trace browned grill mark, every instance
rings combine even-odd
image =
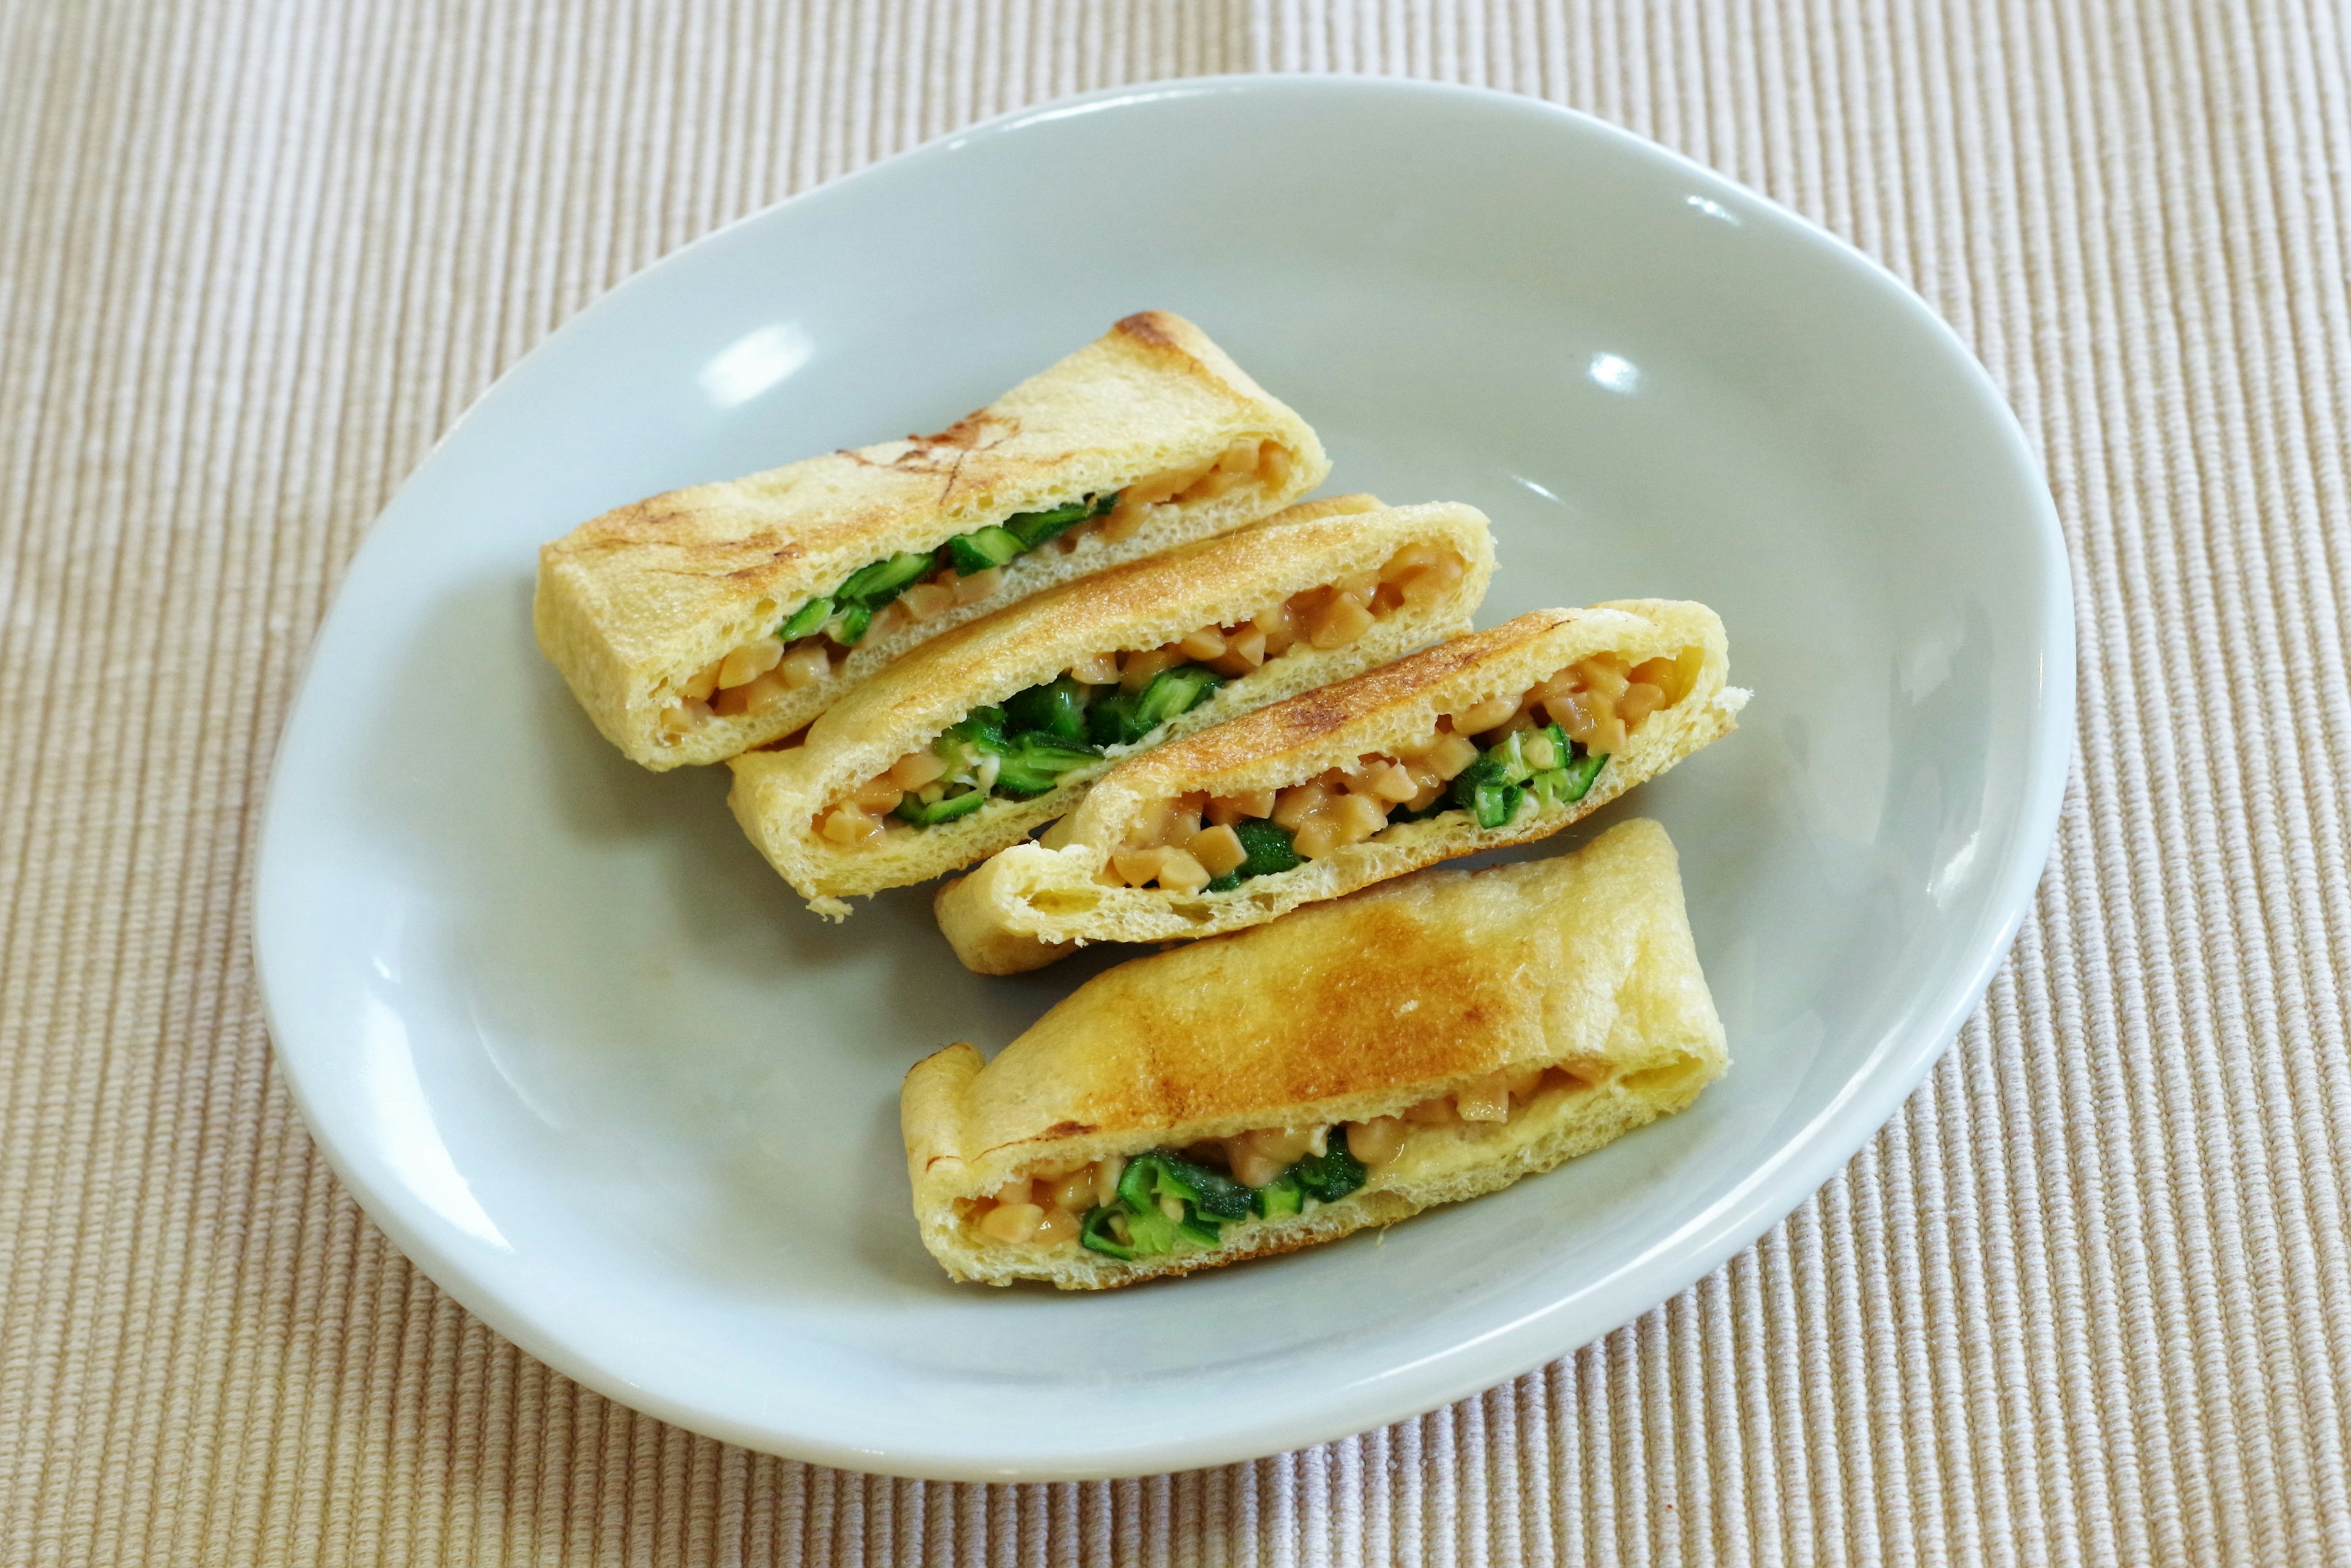
[[[1180,349],[1176,340],[1159,325],[1157,311],[1145,311],[1131,315],[1117,321],[1113,329],[1139,341],[1156,347]]]

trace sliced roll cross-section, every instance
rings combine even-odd
[[[903,653],[943,631],[1061,582],[1262,518],[1321,483],[1329,464],[1312,431],[1187,320],[1146,311],[941,433],[806,459],[763,474],[659,495],[595,518],[542,549],[533,613],[538,642],[601,732],[632,759],[655,769],[716,761],[793,732]]]
[[[1099,779],[1078,809],[1035,842],[1011,845],[937,895],[937,919],[963,963],[979,973],[1010,973],[1047,965],[1091,941],[1159,942],[1238,930],[1437,861],[1553,833],[1729,731],[1748,694],[1726,685],[1729,654],[1721,622],[1703,604],[1636,600],[1578,610],[1542,610],[1198,733],[1125,763]]]
[[[815,722],[801,743],[737,756],[729,804],[770,863],[821,914],[846,915],[844,898],[920,882],[982,859],[1072,809],[1087,786],[1119,761],[1219,721],[1425,647],[1467,627],[1492,570],[1493,550],[1483,514],[1453,503],[1386,508],[1368,496],[1306,503],[1259,524],[1068,583],[932,640],[843,699]]]
[[[1724,1037],[1692,945],[1673,846],[1657,823],[1634,820],[1573,854],[1468,873],[1441,869],[1307,910],[1276,924],[1125,963],[1085,983],[988,1063],[967,1043],[918,1062],[901,1092],[914,1207],[925,1246],[956,1280],[1001,1285],[1026,1279],[1094,1290],[1283,1252],[1503,1187],[1687,1106],[1727,1065]]]

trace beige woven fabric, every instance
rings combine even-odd
[[[2344,815],[2351,734],[2345,658],[2351,124],[2345,12],[2320,0],[1589,0],[1547,6],[1104,4],[515,5],[20,0],[0,5],[0,1563],[2044,1563],[2315,1562],[2351,1556],[2345,1459],[2351,1291],[2343,1193],[2351,1095],[2340,956],[2351,931]],[[1683,149],[1844,234],[1915,284],[1978,350],[2042,448],[2074,547],[2084,624],[2079,778],[2033,919],[1952,1056],[1853,1166],[1750,1253],[1633,1326],[1518,1384],[1384,1433],[1226,1470],[1122,1483],[983,1490],[862,1478],[747,1455],[615,1407],[522,1357],[413,1272],[335,1186],[275,1079],[246,954],[252,852],[267,759],[313,628],[360,530],[431,442],[497,371],[604,287],[721,221],[984,114],[1102,83],[1220,69],[1329,69],[1429,74],[1557,98]]]

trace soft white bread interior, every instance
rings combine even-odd
[[[1575,853],[1471,873],[1435,870],[1243,933],[1134,960],[1088,981],[989,1062],[963,1043],[918,1062],[902,1088],[902,1118],[914,1208],[925,1247],[960,1281],[1048,1281],[1064,1289],[1096,1289],[1285,1251],[1500,1188],[1686,1106],[1727,1067],[1725,1040],[1691,940],[1673,844],[1655,821],[1622,822]],[[968,1217],[1021,1173],[1231,1137],[1253,1129],[1362,1123],[1459,1090],[1489,1074],[1546,1068],[1545,1088],[1506,1121],[1417,1126],[1355,1193],[1290,1216],[1235,1223],[1218,1246],[1122,1261],[1068,1240],[1050,1246],[990,1239]]]
[[[1076,577],[1246,524],[1278,509],[1321,483],[1330,465],[1311,428],[1264,391],[1195,325],[1168,312],[1146,311],[1122,320],[1100,339],[940,433],[830,454],[737,480],[693,486],[628,505],[586,523],[542,549],[533,611],[538,640],[601,731],[632,758],[655,770],[716,760],[791,733],[913,647],[954,625]],[[1118,541],[1087,531],[1069,551],[1045,547],[1012,560],[993,597],[864,639],[824,677],[739,716],[713,716],[682,735],[665,732],[660,718],[678,683],[733,650],[772,633],[782,619],[868,564],[900,552],[935,550],[951,536],[1210,462],[1240,441],[1259,441],[1281,456],[1216,497],[1155,506],[1134,534]]]
[[[1728,686],[1728,641],[1718,615],[1689,601],[1625,601],[1579,610],[1542,610],[1201,732],[1125,762],[1097,780],[1077,810],[1043,842],[1014,843],[936,895],[935,916],[961,961],[977,973],[1014,973],[1047,965],[1088,942],[1162,942],[1231,932],[1446,859],[1556,833],[1729,731],[1749,694]],[[1648,716],[1579,801],[1544,808],[1531,799],[1510,823],[1484,830],[1460,810],[1392,826],[1290,871],[1252,877],[1228,893],[1118,885],[1104,871],[1135,822],[1162,801],[1191,791],[1228,797],[1290,786],[1429,735],[1439,716],[1461,712],[1486,699],[1515,695],[1593,653],[1613,653],[1632,663],[1682,654],[1697,649],[1695,679],[1667,706]]]
[[[846,915],[844,898],[921,882],[984,858],[1071,810],[1088,785],[1123,758],[1397,657],[1468,629],[1494,566],[1487,518],[1474,507],[1447,502],[1388,508],[1368,495],[1303,503],[1261,523],[1061,585],[931,640],[841,700],[815,722],[801,745],[745,753],[729,760],[735,777],[728,800],[744,830],[782,876],[821,914]],[[1436,599],[1389,608],[1346,646],[1319,650],[1303,641],[1227,685],[1134,747],[1113,747],[1101,763],[1070,771],[1057,789],[1026,800],[999,797],[967,817],[928,827],[898,825],[854,845],[835,843],[816,829],[818,813],[981,706],[1051,680],[1092,654],[1159,648],[1203,627],[1242,622],[1301,591],[1375,569],[1413,545],[1441,546],[1463,563],[1461,577]]]

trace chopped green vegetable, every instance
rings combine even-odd
[[[1562,799],[1568,802],[1580,801],[1590,789],[1608,759],[1608,754],[1586,754],[1571,763],[1562,770],[1565,776],[1561,790]]]
[[[901,552],[852,572],[831,594],[809,601],[782,623],[777,635],[789,642],[822,629],[841,646],[855,646],[867,634],[873,613],[933,569],[934,556],[924,552]]]
[[[1542,729],[1531,732],[1524,737],[1521,750],[1528,762],[1537,772],[1562,769],[1573,754],[1573,747],[1561,725],[1554,723]]]
[[[1159,672],[1140,695],[1116,692],[1096,698],[1090,687],[1068,675],[1012,695],[1002,706],[983,706],[942,733],[932,747],[954,770],[951,779],[979,759],[971,753],[991,753],[1000,759],[987,789],[1014,799],[1030,799],[1055,789],[1067,773],[1100,760],[1103,746],[1138,741],[1171,716],[1195,706],[1222,680],[1205,666],[1186,664]],[[944,799],[931,807],[900,808],[900,816],[921,826],[952,819],[977,807],[966,806],[934,815],[953,803]],[[1288,834],[1282,833],[1279,850],[1288,852]]]
[[[1454,779],[1448,790],[1419,810],[1399,809],[1390,813],[1391,825],[1421,821],[1455,809],[1468,810],[1480,828],[1503,827],[1514,819],[1525,796],[1531,795],[1545,810],[1582,800],[1606,761],[1606,755],[1589,756],[1570,741],[1562,726],[1553,724],[1544,728],[1513,732],[1494,745]],[[1539,768],[1528,754],[1531,747],[1539,757],[1547,749],[1552,765]]]
[[[1038,732],[1024,732],[1012,736],[1003,756],[994,786],[1000,792],[1016,799],[1026,799],[1043,794],[1057,787],[1063,774],[1100,759],[1093,748],[1067,746]]]
[[[834,612],[835,601],[828,596],[813,599],[805,603],[781,624],[776,634],[786,643],[815,633]]]
[[[1157,1167],[1155,1153],[1147,1153],[1131,1158],[1123,1171],[1116,1189],[1118,1197],[1132,1212],[1140,1213],[1146,1209],[1155,1210]]]
[[[1118,1186],[1118,1199],[1126,1215],[1131,1245],[1136,1256],[1162,1255],[1173,1250],[1178,1235],[1176,1225],[1158,1206],[1156,1192],[1158,1169],[1155,1154],[1145,1154],[1130,1161]]]
[[[1567,740],[1562,727],[1555,724],[1548,727],[1557,765],[1536,775],[1531,787],[1546,808],[1576,803],[1587,794],[1607,760],[1607,754],[1589,754]]]
[[[1129,1204],[1126,1218],[1132,1249],[1135,1256],[1157,1256],[1173,1252],[1178,1235],[1176,1224],[1154,1204],[1138,1209]]]
[[[1516,815],[1523,795],[1521,786],[1510,784],[1479,786],[1474,793],[1470,807],[1476,824],[1483,830],[1507,826]]]
[[[1223,683],[1223,677],[1203,664],[1185,664],[1162,671],[1154,676],[1136,706],[1132,722],[1141,729],[1134,738],[1139,739],[1159,726],[1201,704]]]
[[[987,791],[972,789],[959,795],[945,796],[934,803],[924,804],[914,792],[905,794],[894,810],[894,814],[905,821],[919,826],[931,826],[956,820],[977,810],[988,799]]]
[[[1065,674],[1052,682],[1017,693],[1004,702],[1008,730],[1040,733],[1076,747],[1087,745],[1086,709],[1092,689]]]
[[[967,743],[981,750],[1001,754],[1007,749],[1006,716],[1002,707],[983,705],[969,711],[964,718],[946,730],[935,748],[952,762],[956,757],[954,742]]]
[[[1130,745],[1139,742],[1164,723],[1198,705],[1223,682],[1223,677],[1203,665],[1185,664],[1159,672],[1140,694],[1118,692],[1094,700],[1087,714],[1089,737],[1096,746]]]
[[[1273,1218],[1300,1213],[1302,1208],[1304,1190],[1298,1177],[1292,1172],[1286,1172],[1272,1183],[1252,1189],[1252,1201],[1257,1214],[1265,1218]]]
[[[1158,1162],[1156,1183],[1159,1193],[1177,1197],[1194,1205],[1205,1216],[1220,1219],[1242,1218],[1252,1211],[1249,1187],[1176,1155],[1163,1153],[1149,1156]]]
[[[1117,691],[1093,700],[1087,713],[1088,736],[1092,744],[1103,747],[1127,743],[1136,704],[1141,695]],[[1144,732],[1134,731],[1135,737]]]
[[[1440,793],[1427,805],[1416,810],[1400,805],[1391,812],[1389,818],[1389,825],[1398,825],[1427,820],[1457,808],[1448,792]]]
[[[1091,515],[1089,502],[1081,500],[1039,511],[1013,514],[1001,525],[1019,540],[1025,549],[1033,549]]]
[[[1530,732],[1513,731],[1486,752],[1485,757],[1499,763],[1501,782],[1520,786],[1532,777],[1534,770],[1525,758],[1523,752],[1523,737]]]
[[[966,768],[980,769],[970,776],[987,782],[967,794],[946,797],[926,806],[911,797],[901,802],[896,814],[909,822],[925,826],[953,820],[978,809],[993,793],[1014,799],[1032,799],[1057,788],[1069,771],[1099,761],[1100,751],[1068,735],[1083,733],[1083,686],[1066,678],[1016,694],[1002,706],[986,705],[973,709],[935,740],[932,750],[950,766],[950,781],[963,776]],[[992,775],[980,767],[989,755],[997,759]]]
[[[1173,1197],[1189,1204],[1206,1217],[1217,1219],[1242,1218],[1252,1211],[1249,1187],[1165,1149],[1147,1152],[1130,1160],[1119,1185],[1119,1197],[1132,1209],[1156,1208],[1160,1197]]]
[[[1249,858],[1239,869],[1244,878],[1291,870],[1303,863],[1293,849],[1293,836],[1290,831],[1269,820],[1245,819],[1233,826]]]
[[[1452,800],[1471,811],[1479,828],[1495,828],[1508,824],[1516,812],[1522,792],[1519,785],[1510,780],[1510,759],[1502,754],[1505,747],[1497,746],[1472,763],[1452,780]]]
[[[1270,1183],[1253,1188],[1164,1147],[1138,1155],[1127,1161],[1113,1203],[1089,1210],[1081,1224],[1080,1238],[1084,1247],[1121,1260],[1168,1254],[1183,1242],[1207,1248],[1222,1243],[1222,1226],[1255,1218],[1272,1218],[1301,1213],[1307,1197],[1332,1203],[1364,1186],[1368,1172],[1347,1148],[1343,1129],[1333,1128],[1324,1154],[1301,1159]]]
[[[865,636],[872,614],[935,568],[938,552],[906,551],[871,563],[852,573],[829,595],[810,600],[781,624],[777,634],[787,642],[826,629],[841,645],[852,646]],[[992,525],[949,538],[944,546],[950,563],[958,575],[966,576],[1008,563],[1083,520],[1105,514],[1116,504],[1116,491],[1046,510],[1008,517],[1003,525]]]
[[[1323,1155],[1309,1155],[1293,1165],[1289,1174],[1296,1178],[1305,1194],[1324,1202],[1334,1202],[1364,1186],[1369,1175],[1365,1166],[1353,1155],[1347,1145],[1344,1128],[1332,1128]]]
[[[958,575],[969,575],[1008,563],[1029,549],[1015,535],[1000,526],[991,526],[950,538],[946,543],[952,564]]]
[[[1109,1222],[1121,1210],[1112,1206],[1102,1206],[1091,1209],[1081,1221],[1080,1238],[1083,1247],[1120,1260],[1131,1260],[1137,1255],[1134,1247],[1119,1240]]]
[[[1155,1150],[1134,1157],[1122,1174],[1115,1207],[1124,1214],[1130,1239],[1130,1256],[1155,1256],[1172,1250],[1178,1239],[1212,1247],[1221,1241],[1221,1223],[1249,1217],[1254,1210],[1254,1197],[1249,1187],[1165,1150]],[[1089,1238],[1098,1230],[1114,1246],[1117,1242],[1102,1210],[1095,1210],[1081,1227],[1081,1236],[1089,1247],[1096,1244]],[[1171,1218],[1165,1204],[1176,1206],[1181,1218]]]
[[[1231,825],[1248,857],[1241,865],[1207,883],[1209,892],[1229,892],[1249,878],[1291,870],[1303,863],[1293,849],[1293,833],[1269,820],[1246,818]]]
[[[928,552],[907,551],[872,563],[852,574],[835,591],[834,598],[844,603],[864,604],[868,609],[879,609],[934,569],[934,557]]]
[[[1016,537],[1025,549],[1033,550],[1081,521],[1106,514],[1116,504],[1116,491],[1043,510],[1012,515],[1005,519],[1003,528]]]
[[[826,630],[833,641],[843,646],[853,646],[862,641],[870,626],[873,612],[868,606],[858,604],[844,609],[831,620]]]

